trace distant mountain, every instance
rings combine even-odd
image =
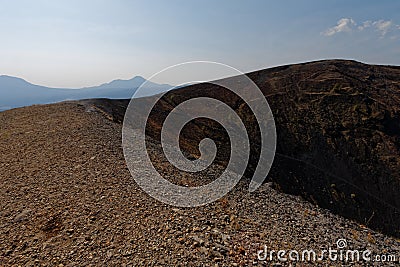
[[[112,82],[102,84],[102,85],[91,87],[86,87],[83,89],[120,89],[136,87],[138,87],[139,86],[147,80],[140,76],[137,76],[129,80],[123,80],[119,79],[111,81]]]
[[[142,84],[147,80],[140,76],[137,76],[129,80],[124,80],[118,79],[98,86],[82,88],[80,92],[82,96],[90,96],[85,98],[98,98],[93,96],[96,95],[99,97],[106,98],[122,99],[131,98],[133,94]],[[147,81],[142,92],[135,97],[140,97],[153,95],[168,90],[172,88],[172,86],[167,84],[158,84]]]
[[[3,75],[0,78],[0,111],[18,107],[27,106],[35,104],[42,104],[58,102],[66,100],[73,100],[99,98],[103,98],[124,99],[131,98],[138,88],[147,80],[142,77],[137,76],[129,80],[123,80],[119,79],[98,86],[88,87],[78,89],[52,88],[32,84],[20,78]],[[148,81],[144,85],[144,89],[138,97],[153,95],[171,89],[172,86],[165,84],[157,84]]]

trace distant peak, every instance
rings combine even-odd
[[[146,79],[141,76],[136,76],[131,79],[127,81],[132,82],[138,84],[142,84],[147,81],[146,80]]]
[[[21,78],[7,75],[0,75],[0,79],[4,79],[13,80],[25,81],[25,82],[27,81]]]
[[[23,79],[18,77],[15,77],[7,75],[0,75],[0,82],[1,80],[2,84],[9,85],[13,84],[14,85],[30,85],[32,84]]]
[[[146,79],[141,76],[136,76],[131,79],[131,80],[146,81]]]

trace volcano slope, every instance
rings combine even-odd
[[[250,73],[248,75],[262,91],[268,101],[274,115],[277,131],[277,153],[269,177],[284,192],[301,196],[310,201],[345,217],[354,219],[377,230],[399,237],[400,231],[400,67],[368,65],[353,61],[337,60],[329,60],[302,64],[284,66]],[[260,136],[256,121],[248,106],[235,95],[226,89],[208,83],[200,84],[169,92],[155,107],[153,114],[150,118],[148,134],[159,140],[162,122],[172,109],[186,100],[201,96],[207,96],[218,99],[231,106],[245,123],[252,145],[251,160],[245,176],[251,177],[257,164],[260,151]],[[181,147],[199,157],[198,146],[201,139],[208,137],[215,140],[222,153],[216,158],[224,166],[229,158],[229,138],[218,124],[209,120],[199,119],[182,131]],[[229,78],[234,82],[236,78]]]
[[[278,154],[271,175],[272,183],[266,183],[254,193],[247,193],[247,179],[242,179],[232,192],[217,202],[197,208],[175,208],[154,200],[139,188],[127,170],[121,146],[121,123],[128,101],[101,99],[22,108],[0,112],[0,219],[0,265],[14,266],[108,266],[250,266],[278,262],[276,257],[263,263],[257,260],[257,251],[267,245],[269,250],[313,249],[318,252],[329,247],[336,248],[337,239],[346,239],[348,249],[370,249],[374,254],[390,254],[400,256],[400,243],[397,239],[372,230],[366,224],[343,218],[300,197],[286,194],[281,190],[290,190],[322,205],[325,197],[318,198],[318,187],[294,187],[304,185],[300,178],[309,179],[306,172],[315,179],[333,179],[317,161],[311,166],[307,157],[298,159],[294,145],[303,142],[323,142],[319,140],[297,138],[290,143],[278,144]],[[213,93],[208,83],[169,93],[155,108],[149,120],[149,135],[147,146],[155,167],[174,183],[189,186],[214,180],[223,169],[227,156],[222,152],[213,165],[203,173],[189,175],[172,168],[162,154],[156,132],[166,112],[189,95],[196,96],[200,88]],[[313,63],[278,68],[250,74],[267,96],[275,115],[280,140],[295,138],[294,127],[306,127],[310,110],[302,112],[304,121],[300,126],[282,122],[293,118],[287,114],[276,112],[281,103],[287,103],[281,108],[290,110],[298,105],[292,103],[296,98],[283,97],[288,92],[275,92],[272,78],[287,72],[301,76],[301,68],[321,70],[322,66],[336,70],[335,65],[385,69],[396,72],[397,68],[368,66],[352,62],[335,61]],[[205,120],[197,120],[184,129],[181,142],[182,148],[197,157],[197,140],[205,136],[213,136],[224,153],[226,142],[223,130]],[[396,101],[396,82],[384,85],[394,91],[386,101],[383,109],[394,110],[397,106],[389,106],[387,102]],[[256,164],[257,148],[256,142],[252,146],[253,152],[252,161],[248,168],[249,175]],[[365,162],[376,169],[395,170],[395,165],[372,165],[376,162]],[[367,263],[324,262],[320,264],[363,266]],[[321,149],[336,151],[327,144],[316,147],[304,145],[304,149]],[[385,141],[396,140],[395,127],[387,125],[392,131]],[[225,97],[227,102],[235,99],[222,90],[216,97]],[[236,105],[237,112],[245,114],[246,107],[238,101]],[[347,197],[365,209],[371,208],[357,203],[358,194],[351,191],[355,196]],[[393,121],[397,113],[391,113],[380,119]],[[338,181],[333,187],[330,180],[328,189],[342,190]],[[256,141],[257,133],[249,130]],[[292,154],[285,151],[286,147],[292,149]],[[371,226],[376,213],[368,222]],[[353,153],[360,153],[355,146]],[[392,193],[397,189],[393,183]],[[365,146],[370,147],[371,139]],[[396,152],[391,152],[396,160]],[[251,118],[247,118],[251,127]]]
[[[117,122],[122,101],[97,100],[29,107],[0,112],[1,137],[0,142],[0,266],[7,266],[257,266],[279,261],[274,257],[266,262],[257,261],[257,252],[265,246],[272,250],[312,249],[319,252],[330,247],[335,250],[337,239],[346,239],[349,249],[370,250],[375,254],[395,255],[400,257],[400,241],[372,230],[363,225],[343,218],[298,197],[281,193],[267,183],[250,195],[247,190],[248,183],[242,179],[232,192],[217,202],[197,208],[175,208],[152,199],[136,184],[126,166],[121,146],[121,124]],[[222,169],[214,163],[206,173],[194,177],[176,171],[159,155],[160,147],[156,141],[148,138],[148,152],[153,155],[153,163],[176,184],[192,186],[200,179],[213,180]],[[319,264],[364,266],[366,262],[351,263],[323,261]]]

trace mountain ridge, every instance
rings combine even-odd
[[[153,178],[151,173],[140,173],[141,163],[135,170],[128,170],[121,143],[124,115],[130,100],[93,99],[19,108],[0,113],[0,219],[0,265],[54,265],[59,266],[74,265],[151,266],[155,265],[238,266],[283,265],[277,258],[257,263],[257,253],[268,246],[268,251],[339,248],[339,241],[344,243],[349,251],[369,250],[374,255],[394,255],[398,261],[383,263],[389,266],[398,264],[400,249],[399,231],[400,153],[400,69],[343,61],[287,66],[280,69],[264,70],[248,74],[264,94],[274,115],[278,138],[276,156],[265,183],[253,193],[248,193],[248,184],[258,160],[260,140],[255,122],[248,107],[234,94],[208,83],[198,84],[167,92],[155,106],[147,121],[146,149],[153,165],[164,177],[174,184],[189,187],[213,181],[223,172],[229,158],[227,134],[219,125],[203,118],[191,121],[182,129],[179,140],[181,149],[191,160],[199,157],[199,141],[210,137],[218,147],[217,157],[206,170],[196,173],[183,172],[168,163],[159,138],[165,117],[179,104],[189,99],[206,96],[223,101],[237,113],[246,127],[250,143],[250,162],[244,176],[228,194],[215,202],[195,208],[176,208],[156,200],[144,192],[131,176],[138,175],[149,179]],[[327,260],[324,265],[365,266],[367,262]],[[145,104],[151,102],[151,96],[137,99]]]
[[[277,153],[269,178],[286,193],[300,195],[312,202],[348,218],[354,219],[373,228],[400,237],[400,204],[399,200],[400,190],[400,66],[370,65],[355,61],[341,60],[323,60],[283,66],[252,72],[247,74],[258,86],[268,101],[275,118],[278,134]],[[148,125],[151,137],[158,140],[163,121],[170,110],[185,100],[201,96],[207,96],[218,99],[229,105],[252,127],[256,124],[253,117],[246,117],[250,110],[236,96],[224,89],[208,83],[201,83],[167,92],[153,109]],[[198,142],[205,137],[217,140],[221,146],[227,143],[227,139],[223,132],[218,130],[218,125],[200,120],[192,125],[192,131],[184,130],[180,141],[182,148],[195,157],[198,156]],[[130,101],[94,100],[87,102],[114,121],[121,123],[124,117],[124,111]],[[245,176],[250,177],[258,161],[259,149],[259,136],[257,130],[250,129],[249,136],[254,143],[251,147],[250,162]],[[223,164],[227,159],[215,159]]]
[[[135,81],[139,81],[142,83],[146,81],[147,80],[143,77],[138,75],[133,77],[129,79],[122,79],[118,78],[110,81],[111,82],[106,82],[96,85],[91,86],[75,87],[56,87],[41,85],[30,82],[24,78],[5,74],[1,74],[0,77],[0,81],[8,80],[13,81],[17,81],[25,84],[26,85],[34,86],[38,86],[51,89],[56,89],[60,90],[64,89],[71,90],[76,90],[92,88],[103,87],[114,83],[115,82],[124,82]]]
[[[6,75],[0,75],[0,111],[8,109],[36,104],[45,104],[69,100],[73,100],[99,98],[111,98],[118,99],[131,98],[138,88],[143,85],[145,87],[140,92],[142,97],[155,94],[171,89],[173,86],[166,84],[158,84],[151,82],[140,76],[136,76],[128,80],[118,79],[92,87],[72,88],[55,88],[33,84],[22,78]]]
[[[290,65],[247,73],[248,77],[256,83],[267,99],[274,115],[277,128],[277,153],[268,179],[276,184],[284,192],[302,196],[308,200],[341,215],[358,221],[373,228],[396,236],[400,236],[400,155],[400,67],[392,66],[370,65],[354,61],[340,60],[325,60],[314,62]],[[260,137],[253,117],[245,114],[251,114],[249,107],[235,95],[225,89],[209,83],[202,83],[167,92],[153,109],[147,123],[149,136],[159,141],[163,121],[173,108],[191,98],[202,97],[214,98],[228,104],[244,121],[252,142],[250,160],[245,176],[250,178],[258,161],[260,145]],[[215,122],[198,119],[181,132],[180,143],[182,149],[192,154],[194,158],[199,157],[198,144],[204,137],[216,140],[218,149],[222,155],[229,155],[229,139]],[[119,122],[124,115],[112,107],[112,101],[107,103],[100,101],[95,104],[101,109],[103,105],[105,110],[116,111],[109,116]],[[217,157],[216,161],[224,165],[229,158]]]

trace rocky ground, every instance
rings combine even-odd
[[[267,99],[273,113],[277,134],[277,144],[275,158],[268,177],[286,193],[300,195],[309,201],[347,218],[353,219],[371,228],[400,238],[400,67],[372,65],[346,60],[323,60],[300,64],[296,64],[261,70],[246,74],[259,88]],[[170,110],[189,99],[200,97],[210,97],[221,101],[231,107],[244,123],[250,139],[250,159],[246,175],[251,177],[259,163],[258,159],[261,148],[261,138],[253,112],[243,100],[228,90],[209,83],[201,83],[168,92],[155,106],[154,117],[150,116],[152,130],[148,135],[154,135],[155,140],[159,129]],[[207,120],[199,120],[194,122],[193,130],[181,134],[181,147],[195,155],[199,141],[206,137],[226,145],[228,139],[217,123]],[[246,87],[238,78],[230,77],[227,82]],[[228,161],[221,158],[220,163]]]
[[[294,266],[340,266],[355,265],[398,266],[400,256],[400,240],[373,231],[362,225],[335,215],[298,197],[279,192],[270,184],[265,184],[254,193],[247,193],[247,180],[242,180],[230,194],[214,203],[197,208],[175,208],[152,199],[136,185],[126,166],[121,146],[121,124],[111,121],[102,113],[76,103],[63,103],[52,105],[27,107],[0,113],[0,266],[267,266],[277,263],[289,266],[289,262],[280,262],[276,259],[264,261],[257,260],[257,252],[265,246],[272,250],[313,249],[318,252],[329,247],[336,249],[337,239],[346,239],[348,249],[371,250],[374,254],[397,255],[397,263],[324,261],[320,262],[297,262]],[[187,178],[176,176],[176,182],[186,183]]]

